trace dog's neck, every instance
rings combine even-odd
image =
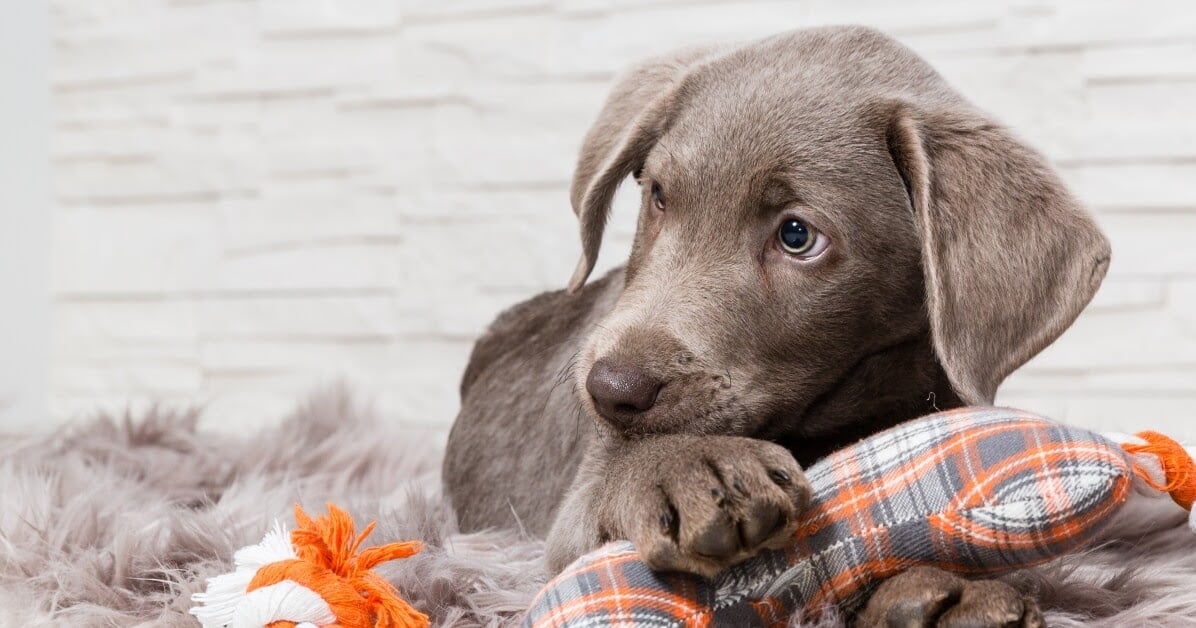
[[[780,427],[776,432],[763,436],[787,447],[804,467],[834,451],[884,429],[914,418],[964,405],[954,391],[935,354],[928,330],[866,356],[855,364],[831,387],[808,406],[799,419],[781,419],[771,423]]]

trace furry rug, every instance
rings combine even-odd
[[[414,604],[433,618],[434,625],[503,625],[515,622],[547,577],[541,565],[543,543],[512,530],[465,534],[456,531],[453,513],[439,493],[439,449],[429,446],[427,434],[407,433],[354,403],[341,391],[315,396],[276,427],[235,439],[198,431],[198,412],[160,410],[138,418],[101,417],[50,436],[11,439],[0,444],[0,626],[196,626],[188,613],[190,595],[202,589],[205,578],[229,570],[234,550],[259,540],[275,517],[288,522],[293,502],[320,512],[328,500],[346,506],[361,522],[376,518],[380,524],[367,544],[404,539],[423,539],[427,548],[417,556],[378,568]],[[1131,543],[1116,543],[1008,578],[1017,586],[1035,594],[1047,610],[1050,626],[1189,625],[1196,621],[1196,539],[1178,527]]]

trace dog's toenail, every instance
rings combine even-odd
[[[710,489],[711,496],[717,501],[720,506],[721,506],[725,503],[726,495],[723,489],[718,487],[715,487]]]
[[[742,482],[739,478],[734,478],[732,482],[732,488],[738,492],[743,493],[745,492],[745,488]]]
[[[779,484],[787,484],[791,482],[791,478],[787,471],[777,469],[769,470],[769,477],[775,482]]]

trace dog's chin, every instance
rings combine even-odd
[[[605,433],[618,438],[634,440],[660,435],[675,434],[708,435],[748,435],[750,421],[740,409],[730,407],[684,408],[653,409],[645,412],[633,422],[625,426],[617,426],[600,415],[589,400],[583,403],[585,414]]]

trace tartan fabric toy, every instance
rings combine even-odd
[[[1151,509],[1169,492],[1176,503],[1189,511],[1196,496],[1196,465],[1184,447],[1157,433],[1115,438],[1121,446],[1097,434],[1010,409],[965,408],[910,421],[833,454],[807,470],[814,496],[791,543],[786,549],[764,552],[709,581],[689,574],[652,573],[627,541],[612,543],[578,560],[540,592],[524,620],[524,626],[629,626],[786,625],[794,611],[815,615],[830,604],[852,611],[875,582],[915,565],[933,565],[961,574],[994,575],[1041,563],[1089,544],[1116,514],[1134,515],[1133,525],[1149,525],[1137,509]]]

